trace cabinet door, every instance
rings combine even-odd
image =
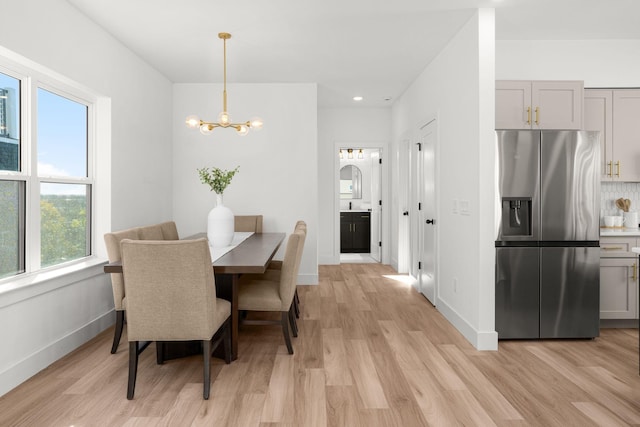
[[[584,104],[584,129],[590,131],[600,131],[601,161],[601,180],[612,180],[614,170],[612,153],[613,149],[612,145],[613,141],[613,131],[612,114],[613,94],[612,90],[594,89],[585,89]]]
[[[582,81],[532,81],[531,97],[532,119],[532,128],[537,129],[553,129],[578,130],[582,129],[582,121],[584,90]]]
[[[637,308],[638,274],[638,263],[637,258],[601,258],[600,263],[600,319],[634,319],[638,317]]]
[[[352,226],[349,214],[345,213],[340,213],[340,252],[343,253],[349,252],[352,248],[352,233],[351,235]]]
[[[531,81],[512,81],[500,80],[496,82],[495,109],[496,107],[495,117],[496,121],[495,126],[496,129],[531,129]]]
[[[366,253],[370,252],[370,214],[366,213],[367,214],[354,214],[353,221],[353,248],[355,252]]]
[[[613,90],[613,134],[615,139],[613,145],[614,175],[618,174],[620,180],[627,181],[640,182],[640,90]]]

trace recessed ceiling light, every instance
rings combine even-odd
[[[361,96],[354,96],[353,99],[355,101],[362,101],[363,99],[363,97]]]

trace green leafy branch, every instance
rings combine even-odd
[[[230,184],[233,177],[239,170],[239,165],[235,169],[228,171],[213,167],[211,168],[204,167],[206,168],[197,169],[201,182],[210,186],[211,190],[217,194],[222,195],[227,186]]]

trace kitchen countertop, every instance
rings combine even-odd
[[[600,237],[640,237],[640,229],[636,228],[637,229],[617,228],[612,228],[600,227]]]
[[[342,210],[339,212],[369,212],[372,210],[368,209],[354,209],[350,210]]]
[[[640,247],[632,247],[631,250],[632,252],[640,254]]]

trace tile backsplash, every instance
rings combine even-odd
[[[612,182],[601,182],[601,217],[608,215],[621,215],[621,211],[615,205],[615,200],[619,198],[631,199],[631,211],[638,211],[640,208],[640,183]]]

